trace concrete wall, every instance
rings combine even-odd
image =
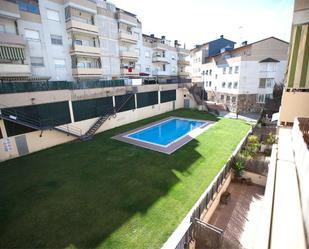
[[[257,174],[252,172],[246,171],[244,171],[243,177],[246,178],[250,178],[253,184],[256,184],[262,186],[266,186],[267,177],[262,175]]]
[[[309,93],[307,92],[284,92],[283,94],[280,112],[280,118],[279,122],[289,122],[293,123],[295,117],[309,117]]]
[[[30,153],[51,147],[74,140],[75,138],[54,130],[44,131],[40,137],[41,132],[37,131],[24,134],[7,138],[0,139],[0,161],[6,160],[20,156],[17,149],[16,140],[19,137],[25,135],[29,152]],[[173,102],[164,103],[128,111],[124,112],[118,113],[116,117],[106,121],[102,126],[97,132],[98,133],[123,125],[154,116],[163,113],[174,110],[174,106]],[[87,131],[97,118],[94,118],[74,123],[74,126],[80,128],[83,132]],[[177,89],[177,92],[175,104],[175,109],[183,108],[184,98],[183,89]],[[1,119],[0,124],[1,131],[3,129],[3,122]],[[5,137],[5,132],[2,132]]]

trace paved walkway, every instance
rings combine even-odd
[[[248,249],[252,248],[255,242],[255,238],[259,224],[260,214],[262,207],[264,191],[264,187],[256,185],[248,186],[244,184],[236,183],[232,182],[227,190],[231,193],[231,198],[226,205],[219,204],[209,223],[224,230],[224,236],[223,249],[234,249],[244,248]]]

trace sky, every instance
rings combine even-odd
[[[136,14],[142,24],[144,34],[154,34],[158,37],[165,35],[168,40],[178,40],[182,45],[186,44],[186,48],[191,49],[197,44],[201,44],[219,38],[221,34],[226,38],[237,42],[237,46],[243,41],[254,42],[272,36],[288,41],[290,37],[293,8],[293,0],[191,0],[187,1],[181,0],[154,0],[150,1],[144,0],[109,0],[118,7]]]

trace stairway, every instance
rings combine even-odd
[[[113,108],[111,111],[104,115],[98,118],[95,122],[84,135],[83,135],[79,138],[83,141],[90,140],[94,135],[97,130],[109,119],[113,116],[116,116],[117,112],[133,97],[135,93],[131,92],[127,92],[128,95],[128,93],[130,94],[117,109]]]
[[[20,111],[15,108],[10,107],[0,104],[1,109],[0,110],[0,118],[18,124],[31,128],[35,130],[42,130],[40,131],[46,130],[53,129],[66,134],[67,135],[71,135],[76,137],[80,137],[82,133],[81,134],[81,129],[70,124],[60,125],[55,125],[61,123],[54,120],[53,121],[53,125],[44,125],[42,121],[39,119],[28,114],[24,113]]]

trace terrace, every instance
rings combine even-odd
[[[107,131],[95,136],[93,140],[66,144],[16,159],[1,163],[0,172],[0,197],[2,202],[0,228],[0,247],[5,248],[21,247],[26,248],[66,248],[160,248],[172,233],[193,205],[219,172],[238,144],[248,132],[251,126],[239,120],[218,119],[204,112],[185,110],[177,110]],[[171,155],[167,155],[110,139],[116,135],[168,117],[173,116],[215,121],[215,125]]]

